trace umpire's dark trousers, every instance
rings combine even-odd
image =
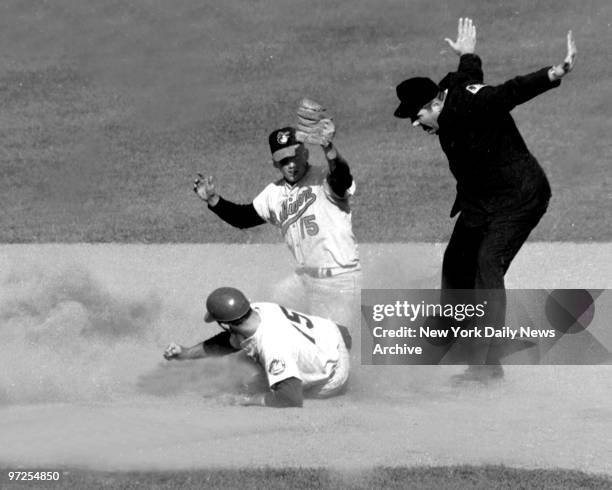
[[[517,253],[547,209],[547,203],[531,209],[510,214],[489,217],[486,221],[473,225],[474,220],[462,212],[457,219],[452,235],[445,251],[442,269],[442,299],[448,301],[453,299],[446,296],[444,290],[455,289],[475,289],[473,300],[476,304],[487,300],[488,306],[487,323],[494,327],[500,328],[505,325],[506,307],[506,297],[504,287],[504,276]],[[488,353],[489,357],[481,362],[497,363],[496,355]]]

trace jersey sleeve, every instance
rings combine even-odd
[[[281,335],[263,345],[261,351],[263,364],[270,387],[272,387],[278,383],[289,378],[301,379],[298,367],[292,351],[286,347],[291,344],[287,342]]]
[[[342,207],[346,206],[347,200],[355,194],[356,188],[356,184],[354,180],[353,180],[348,188],[344,192],[342,196],[338,195],[332,188],[326,179],[323,184],[323,188],[326,196],[330,201]]]
[[[232,339],[232,335],[228,332],[224,331],[210,338],[203,342],[203,349],[207,356],[221,356],[231,354],[240,350],[239,344],[237,347],[235,339]]]
[[[265,222],[257,213],[253,205],[254,204],[237,204],[220,197],[219,198],[219,202],[213,207],[208,208],[224,221],[233,226],[241,229],[250,228],[265,223]]]
[[[279,382],[272,386],[270,392],[265,395],[264,399],[266,406],[277,407],[303,407],[303,390],[301,380],[293,377],[290,377]]]
[[[331,150],[324,152],[329,166],[329,172],[326,179],[327,183],[326,189],[332,192],[335,199],[346,199],[354,194],[355,187],[348,163],[340,154],[334,146]]]

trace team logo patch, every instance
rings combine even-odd
[[[289,226],[300,218],[303,214],[316,200],[316,196],[310,186],[305,186],[303,190],[297,195],[293,201],[286,200],[281,203],[281,209],[278,215],[280,223],[282,224],[281,232],[284,234]]]
[[[470,93],[475,94],[481,89],[487,85],[484,84],[471,84],[473,85],[468,85],[466,88]]]
[[[289,140],[290,134],[290,132],[286,131],[282,131],[277,134],[277,142],[282,145],[286,144]]]
[[[285,364],[283,360],[277,359],[273,359],[270,364],[268,370],[268,372],[272,375],[277,375],[281,373],[285,370]]]

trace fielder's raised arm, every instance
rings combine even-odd
[[[347,192],[353,184],[353,180],[348,163],[338,152],[333,143],[333,139],[337,130],[332,117],[326,109],[318,103],[305,97],[300,103],[296,112],[297,116],[297,125],[295,135],[296,141],[321,146],[328,163],[329,171],[327,182],[335,198],[342,199],[348,197]]]
[[[331,190],[336,197],[340,199],[345,199],[354,193],[355,189],[353,177],[350,172],[350,168],[347,162],[331,143],[323,149],[329,166],[329,174],[327,178],[327,181]]]

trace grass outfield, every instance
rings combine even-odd
[[[452,466],[448,467],[433,467],[395,468],[381,467],[362,472],[344,472],[325,469],[304,468],[224,470],[165,472],[102,472],[78,470],[65,470],[61,472],[61,480],[56,483],[46,484],[46,488],[89,489],[107,488],[192,489],[232,489],[237,488],[260,489],[387,489],[447,489],[451,490],[468,489],[553,489],[557,490],[598,489],[609,489],[612,485],[612,479],[605,476],[588,475],[583,472],[535,469],[531,470],[522,470],[499,466]],[[42,488],[40,483],[8,483],[5,488]],[[8,470],[1,470],[3,475],[6,483]]]
[[[272,129],[293,121],[296,103],[305,94],[326,103],[336,116],[338,146],[350,162],[359,187],[354,203],[354,224],[358,240],[372,242],[407,241],[446,241],[452,228],[448,215],[454,195],[454,184],[437,140],[391,116],[397,104],[394,86],[409,75],[422,74],[439,79],[458,64],[442,39],[455,36],[457,17],[471,15],[478,26],[478,51],[483,57],[487,82],[494,84],[563,59],[566,33],[572,27],[578,47],[577,67],[562,85],[513,111],[527,144],[549,174],[554,195],[550,210],[531,238],[541,241],[610,241],[612,230],[606,210],[612,207],[612,177],[609,170],[612,86],[612,64],[608,45],[612,5],[609,1],[521,0],[484,2],[439,0],[351,0],[295,2],[228,0],[220,8],[217,1],[182,0],[178,2],[66,0],[47,2],[8,0],[0,5],[0,151],[2,211],[0,242],[277,242],[277,231],[265,226],[249,232],[234,230],[206,211],[190,189],[197,170],[216,174],[222,195],[247,202],[278,174],[269,164],[267,136]],[[321,162],[320,150],[313,148],[313,161]]]

